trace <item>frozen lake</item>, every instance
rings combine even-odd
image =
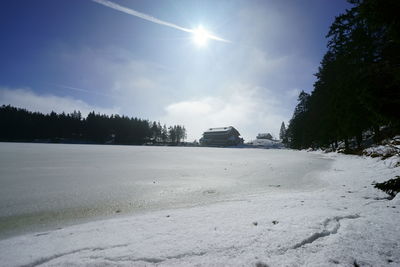
[[[177,208],[238,199],[244,196],[263,193],[274,194],[289,190],[298,191],[313,190],[325,185],[318,178],[317,172],[328,169],[331,161],[314,154],[304,152],[283,150],[211,148],[193,147],[162,147],[50,144],[8,143],[0,143],[0,238],[31,231],[56,228],[96,219],[169,208]]]

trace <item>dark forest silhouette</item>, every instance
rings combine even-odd
[[[336,18],[330,28],[328,35],[328,50],[324,56],[316,76],[317,80],[311,94],[302,91],[299,96],[297,105],[287,131],[287,136],[290,147],[299,149],[313,147],[324,147],[331,146],[335,149],[340,141],[345,143],[346,150],[349,150],[349,143],[352,139],[359,149],[363,141],[363,132],[372,132],[376,142],[380,140],[382,126],[391,129],[392,133],[399,132],[400,120],[400,1],[396,0],[377,1],[373,0],[350,0],[352,8]]]
[[[140,144],[149,143],[178,144],[186,138],[186,130],[184,126],[177,125],[168,127],[159,123],[137,118],[130,118],[126,116],[97,114],[93,111],[84,119],[79,111],[68,114],[63,113],[59,114],[52,112],[49,114],[44,114],[10,106],[0,106],[0,123],[1,127],[0,136],[0,141],[48,142],[81,143],[95,143],[102,144],[106,143],[121,144]]]

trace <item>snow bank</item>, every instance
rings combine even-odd
[[[382,145],[376,145],[363,150],[363,154],[367,156],[374,157],[379,157],[383,159],[384,163],[387,167],[392,168],[400,167],[400,135],[399,135],[389,139],[387,139],[382,141]]]
[[[363,149],[363,154],[367,156],[374,157],[379,157],[383,159],[384,163],[387,167],[392,168],[399,167],[400,165],[400,148],[396,145],[392,144],[397,140],[395,136],[389,143],[388,143],[384,145],[379,145],[368,148],[364,150]]]
[[[3,266],[69,266],[78,265],[101,266],[113,265],[124,266],[252,266],[264,264],[274,266],[400,266],[400,213],[398,197],[391,201],[387,200],[384,193],[372,187],[373,181],[380,182],[399,174],[399,168],[387,168],[381,160],[331,153],[327,154],[317,153],[322,157],[335,159],[331,169],[320,174],[320,178],[325,182],[325,186],[318,189],[290,192],[286,191],[264,194],[242,196],[210,205],[179,209],[172,209],[78,225],[52,231],[24,235],[0,241],[0,258]]]
[[[380,146],[375,146],[365,149],[363,152],[365,155],[373,157],[382,157],[387,158],[395,155],[399,155],[400,151],[400,149],[394,146],[386,145],[378,145]]]

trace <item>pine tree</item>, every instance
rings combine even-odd
[[[48,140],[59,142],[66,138],[70,142],[83,142],[103,143],[111,141],[116,144],[143,144],[152,140],[159,142],[161,139],[165,144],[170,137],[171,142],[178,143],[186,138],[186,131],[184,126],[179,126],[170,127],[170,135],[165,124],[162,128],[160,123],[151,122],[137,118],[130,118],[126,116],[98,114],[93,111],[88,114],[86,118],[82,118],[82,114],[78,111],[68,114],[64,112],[60,114],[53,112],[49,114],[42,114],[38,112],[32,112],[22,109],[4,105],[0,107],[0,124],[3,128],[0,132],[0,141],[34,141],[35,139]]]
[[[280,128],[280,131],[279,136],[280,140],[284,141],[286,136],[286,129],[285,124],[283,121]]]
[[[161,138],[164,144],[165,143],[167,142],[169,137],[168,134],[168,130],[165,124],[164,124],[162,128],[161,134]]]
[[[400,57],[398,52],[400,48],[400,1],[396,0],[379,1],[375,0],[348,0],[354,6],[341,15],[337,16],[330,28],[328,35],[328,50],[324,56],[316,76],[317,80],[311,95],[302,92],[299,97],[297,105],[287,130],[288,140],[292,148],[323,147],[331,146],[335,149],[340,141],[344,141],[346,149],[350,148],[350,140],[356,141],[359,148],[362,144],[362,133],[367,130],[375,130],[375,141],[379,140],[379,126],[388,125],[395,131],[400,131],[400,78]]]

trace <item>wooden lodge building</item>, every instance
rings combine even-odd
[[[240,133],[234,127],[230,126],[228,127],[210,128],[206,131],[203,133],[203,137],[200,140],[201,145],[206,146],[235,146],[241,144],[243,144],[243,138],[240,137]]]

